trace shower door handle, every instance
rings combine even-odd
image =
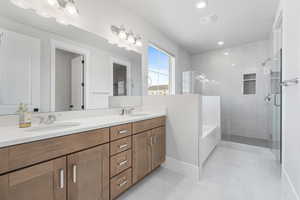
[[[281,86],[287,87],[290,86],[297,85],[299,83],[299,79],[297,76],[296,78],[283,81],[281,84]]]

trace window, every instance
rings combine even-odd
[[[175,62],[175,58],[164,51],[152,45],[148,47],[148,95],[166,95],[173,94],[174,92],[174,84],[172,84],[174,76],[172,76],[174,66]]]
[[[254,73],[250,73],[252,74],[244,74],[243,77],[243,94],[246,95],[255,95],[256,93],[256,74]]]

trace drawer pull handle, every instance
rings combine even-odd
[[[122,166],[128,163],[128,160],[126,160],[120,163],[119,162],[119,166]]]
[[[59,186],[62,190],[64,187],[64,169],[60,169],[59,174]]]
[[[128,130],[123,130],[119,131],[119,134],[127,134],[128,132]]]
[[[119,148],[122,149],[128,147],[128,144],[123,144],[125,145],[120,145]]]
[[[121,187],[125,186],[128,182],[129,181],[125,181],[121,183],[120,182],[119,187]]]
[[[75,165],[73,165],[73,183],[76,183],[77,181],[77,166]]]

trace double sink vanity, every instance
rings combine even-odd
[[[102,200],[115,199],[124,192],[158,167],[165,161],[165,114],[159,113],[146,115],[126,116],[94,117],[81,119],[70,122],[57,122],[48,126],[44,125],[25,129],[6,127],[1,128],[0,141],[0,200]]]

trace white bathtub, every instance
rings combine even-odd
[[[199,155],[198,159],[199,175],[199,179],[201,178],[203,167],[206,161],[212,153],[213,151],[220,142],[221,140],[221,131],[220,126],[221,128],[220,119],[220,97],[213,97],[205,96],[203,97],[202,108],[202,132],[199,136],[199,149],[198,147],[199,152],[198,155]]]

